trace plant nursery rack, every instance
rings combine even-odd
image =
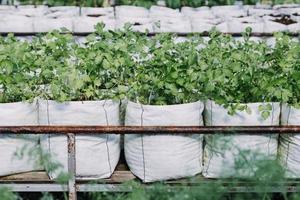
[[[300,134],[300,126],[211,126],[209,127],[193,126],[108,126],[0,126],[0,134],[64,134],[68,136],[68,172],[72,175],[68,182],[61,184],[49,179],[45,172],[41,171],[18,174],[4,177],[0,177],[0,187],[7,187],[16,192],[68,192],[70,200],[77,200],[77,192],[131,192],[131,186],[121,184],[127,181],[136,179],[127,168],[125,164],[120,163],[114,173],[109,179],[105,179],[98,182],[79,181],[75,179],[76,169],[76,158],[75,153],[76,146],[75,135],[78,134],[151,134],[249,134],[260,134],[264,133],[273,134]],[[222,179],[222,185],[230,193],[234,193],[251,192],[255,191],[255,182],[239,180]],[[291,180],[287,179],[285,182],[280,184],[280,187],[276,184],[268,186],[268,192],[272,193],[283,192],[300,192],[300,180]],[[189,180],[186,179],[167,181],[165,182],[173,187],[196,186],[200,184],[204,184],[221,180],[203,178],[201,175]],[[150,184],[144,184],[145,189],[153,186]],[[234,181],[234,186],[231,185]]]

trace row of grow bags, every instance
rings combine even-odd
[[[212,32],[210,40],[206,42],[196,35],[182,42],[174,42],[174,37],[169,34],[160,34],[150,38],[145,35],[132,32],[128,26],[124,32],[104,31],[103,25],[99,25],[96,32],[88,36],[85,45],[77,45],[71,35],[52,32],[42,37],[34,37],[31,42],[19,41],[10,35],[6,38],[0,38],[0,79],[1,125],[71,125],[119,125],[124,121],[126,125],[177,125],[203,126],[202,114],[204,109],[204,125],[279,125],[280,107],[280,102],[290,108],[289,123],[293,120],[299,121],[293,110],[299,108],[299,43],[282,34],[277,35],[277,42],[274,48],[270,48],[265,42],[257,43],[249,40],[250,32],[245,32],[243,40],[236,41],[230,36]],[[124,149],[127,162],[133,173],[146,182],[191,176],[201,172],[208,177],[231,176],[223,171],[227,165],[231,169],[237,154],[234,149],[237,145],[240,149],[256,153],[254,160],[261,158],[272,159],[277,155],[277,136],[264,135],[252,136],[229,136],[229,142],[219,144],[221,136],[205,136],[204,157],[202,149],[203,136],[199,135],[179,136],[125,135]],[[1,175],[41,169],[47,169],[51,178],[56,178],[61,170],[53,170],[53,165],[46,165],[40,157],[40,149],[50,153],[62,163],[62,169],[66,169],[66,160],[67,152],[66,137],[62,136],[34,137],[20,138],[3,134],[1,141]],[[77,148],[77,177],[83,179],[97,179],[110,176],[119,160],[120,148],[120,136],[87,136],[77,135],[76,140]],[[32,159],[28,161],[13,159],[16,147],[29,153],[40,162],[35,168]],[[290,149],[298,146],[291,136],[285,160],[288,164],[296,159]],[[120,109],[119,100],[129,99],[124,120],[119,120]],[[243,171],[234,175],[248,176],[248,172]],[[30,100],[35,103],[13,103]],[[223,146],[229,146],[230,150],[224,151]],[[283,110],[282,116],[287,116]]]
[[[204,136],[205,143],[203,151],[203,135],[198,134],[184,135],[147,135],[134,134],[125,136],[124,145],[125,157],[131,171],[138,177],[146,182],[188,177],[201,173],[206,177],[212,178],[227,177],[250,177],[255,175],[251,165],[246,165],[240,168],[236,168],[236,160],[243,151],[248,151],[244,162],[257,162],[265,160],[276,160],[277,152],[281,162],[287,169],[286,177],[299,178],[300,172],[300,167],[298,135],[290,135],[279,138],[280,144],[278,148],[278,134],[268,135],[210,135]],[[258,126],[279,125],[280,117],[280,103],[258,103],[246,104],[252,110],[251,114],[241,111],[233,115],[229,115],[227,109],[208,100],[205,105],[199,101],[194,103],[163,106],[146,105],[130,102],[126,105],[125,125],[136,126],[204,126],[202,114],[204,114],[205,126]],[[1,125],[120,125],[119,113],[120,109],[120,102],[111,100],[98,101],[70,102],[61,103],[47,100],[38,100],[33,103],[13,103],[1,104]],[[67,136],[47,135],[41,137],[30,135],[25,137],[17,136],[3,135],[0,141],[1,154],[0,159],[1,163],[0,175],[5,175],[36,170],[43,170],[45,166],[38,165],[39,161],[40,145],[43,151],[52,155],[52,162],[61,164],[63,166],[49,171],[49,175],[53,180],[63,173],[67,173]],[[76,135],[76,163],[78,179],[98,179],[110,177],[119,161],[121,141],[119,135]],[[299,110],[282,104],[281,124],[299,125]],[[265,120],[261,115],[260,106],[271,106],[271,115]],[[22,159],[13,158],[19,147],[26,153]]]

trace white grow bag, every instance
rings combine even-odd
[[[81,10],[81,16],[85,16],[102,17],[108,17],[112,19],[114,18],[114,11],[113,7],[82,7]]]
[[[0,176],[25,172],[33,171],[43,169],[40,167],[36,166],[36,157],[29,156],[28,153],[36,152],[38,145],[38,136],[32,135],[0,135]],[[0,126],[15,126],[34,125],[38,125],[37,114],[37,105],[34,103],[16,102],[18,103],[4,103],[0,104]],[[24,156],[21,158],[17,158],[15,155],[19,150],[25,148]]]
[[[73,31],[73,29],[72,18],[68,17],[69,18],[57,18],[55,19],[43,17],[35,17],[33,21],[34,32],[40,33],[41,32],[47,32],[52,31],[57,29],[65,28],[69,30],[69,31]]]
[[[192,26],[191,28],[191,24],[188,18],[182,17],[173,18],[169,17],[153,17],[151,18],[154,31],[155,32],[169,32],[186,33],[191,32]]]
[[[32,18],[23,16],[6,15],[0,17],[0,32],[8,33],[10,32],[17,33],[21,32],[22,33],[32,33],[33,31],[33,22]]]
[[[181,13],[186,17],[190,18],[190,20],[203,20],[208,19],[212,20],[216,18],[213,14],[211,10],[209,8],[205,9],[200,9],[203,8],[207,8],[205,7],[194,8],[188,7],[182,7],[181,9]]]
[[[197,18],[193,19],[195,18],[191,19],[191,22],[192,32],[206,32],[204,31],[208,32],[212,30],[217,24],[217,22],[213,20],[199,19]]]
[[[300,153],[299,155],[300,149],[300,134],[294,134],[286,135],[284,134],[280,136],[279,151],[278,150],[279,158],[279,159],[281,163],[286,169],[286,177],[289,178],[299,178],[300,176]],[[283,104],[282,107],[281,124],[284,125],[300,125],[300,109],[297,109],[293,107]]]
[[[176,18],[181,17],[183,16],[178,9],[174,9],[166,7],[160,6],[154,6],[156,5],[152,6],[151,7],[149,10],[149,15],[151,18],[162,17]]]
[[[75,33],[85,33],[94,32],[95,30],[95,26],[99,23],[104,23],[105,27],[105,30],[114,30],[115,28],[115,19],[113,19],[106,17],[89,17],[83,16],[85,17],[79,17],[73,18],[73,29]]]
[[[125,135],[125,156],[128,165],[133,174],[134,174],[145,182],[149,182],[187,177],[195,175],[201,172],[202,168],[202,142],[203,136],[198,134],[184,135],[171,135],[167,134],[155,135],[148,135],[135,134],[131,135]],[[125,125],[132,126],[201,126],[203,125],[202,112],[204,107],[201,102],[177,105],[161,106],[143,105],[131,102],[128,102],[125,119]]]
[[[116,28],[119,29],[123,29],[126,23],[132,24],[130,25],[133,27],[131,27],[133,31],[141,32],[145,32],[147,29],[149,32],[153,32],[153,28],[152,23],[150,18],[146,18],[134,17],[136,18],[130,17],[121,17],[123,18],[118,18],[116,21]]]
[[[267,16],[263,18],[264,22],[264,26],[263,31],[265,33],[270,33],[286,31],[288,30],[288,26],[274,21],[272,21],[276,19],[275,18]]]
[[[277,152],[277,141],[278,135],[236,135],[209,135],[205,136],[205,140],[206,144],[204,148],[204,162],[203,175],[210,178],[231,177],[248,177],[253,175],[251,169],[242,168],[236,169],[235,160],[239,155],[245,151],[250,151],[250,155],[246,155],[246,159],[253,159],[256,161],[267,158],[271,159],[276,158]],[[227,110],[222,106],[216,104],[212,101],[207,101],[205,105],[205,120],[206,126],[254,126],[279,125],[280,105],[279,103],[271,103],[272,109],[270,116],[265,120],[262,118],[258,108],[263,103],[250,103],[246,105],[251,109],[252,113],[250,115],[245,111],[239,111],[233,116],[229,115]]]
[[[264,29],[263,30],[264,25],[263,21],[261,19],[253,17],[245,17],[243,18],[233,18],[229,20],[228,21],[228,31],[231,33],[241,33],[245,31],[247,27],[249,27],[251,28],[253,33],[262,33]]]
[[[39,120],[41,125],[119,125],[119,103],[111,100],[95,101],[79,101],[62,103],[58,103],[54,101],[39,100]],[[120,152],[120,135],[76,135],[76,175],[77,179],[97,179],[110,177],[114,170],[119,160]],[[62,164],[63,168],[55,171],[49,174],[50,178],[54,179],[62,172],[67,172],[68,167],[67,142],[67,136],[50,135],[43,138],[41,142],[43,149],[51,154],[54,158],[54,160]]]
[[[116,6],[115,9],[115,14],[117,19],[122,19],[123,17],[136,18],[148,18],[149,16],[149,10],[146,9],[146,8],[134,6]]]

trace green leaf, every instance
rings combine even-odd
[[[270,115],[270,112],[268,111],[262,111],[262,116],[265,121]]]

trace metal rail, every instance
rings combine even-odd
[[[300,133],[300,126],[0,126],[0,134],[71,134],[69,133],[76,134],[163,134],[212,134],[219,133],[242,134],[249,134],[272,133],[279,133],[283,134],[294,133]]]
[[[72,175],[68,183],[64,185],[53,182],[39,183],[18,183],[14,182],[10,183],[6,182],[2,184],[0,180],[0,186],[10,187],[13,191],[24,192],[41,192],[45,191],[54,192],[69,192],[69,200],[77,200],[77,192],[100,191],[127,192],[131,190],[130,186],[125,186],[118,184],[108,184],[102,183],[92,184],[76,181],[76,163],[75,152],[76,144],[75,135],[78,134],[260,134],[264,133],[277,134],[291,134],[300,133],[300,126],[212,126],[210,127],[196,126],[118,126],[0,126],[0,135],[3,134],[66,134],[68,137],[68,172]],[[300,182],[289,182],[284,188],[280,188],[276,185],[268,187],[270,192],[282,192],[280,191],[295,192],[300,191]],[[240,186],[232,188],[225,186],[229,192],[248,192],[255,191],[255,185],[253,186],[245,185],[247,186]],[[191,186],[196,185],[201,183],[190,183]],[[176,186],[175,181],[169,183]],[[151,187],[148,183],[145,187]],[[202,184],[206,184],[203,181]]]

